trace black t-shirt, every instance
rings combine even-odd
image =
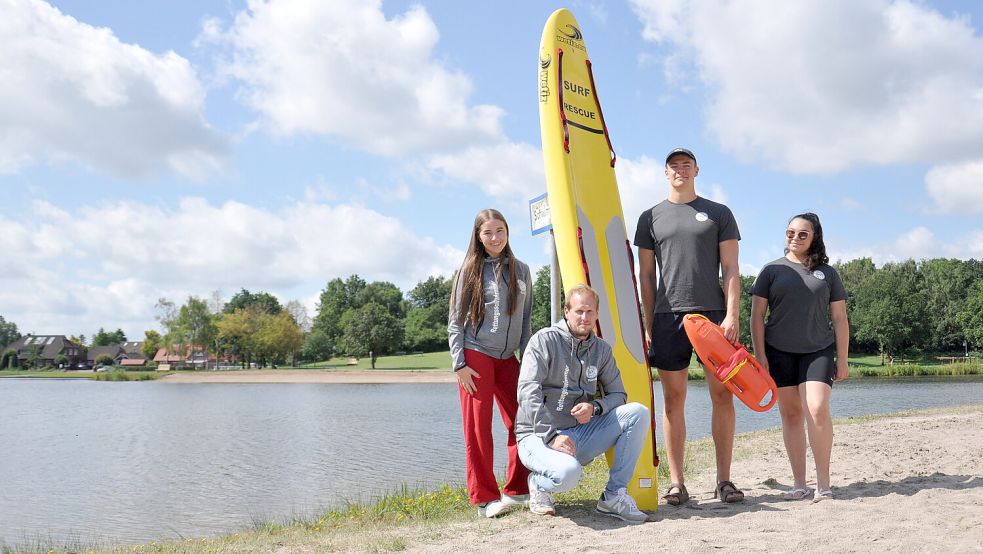
[[[660,313],[726,309],[724,294],[719,281],[720,272],[719,243],[728,240],[740,240],[739,229],[731,211],[725,205],[698,197],[689,203],[677,204],[665,200],[640,215],[634,240],[635,246],[654,251],[658,267],[658,282],[655,312]]]
[[[847,293],[836,270],[827,264],[821,264],[809,271],[802,265],[783,257],[769,263],[761,270],[752,287],[752,295],[767,299],[769,311],[765,329],[765,342],[775,348],[792,353],[811,353],[827,348],[836,340],[830,323],[829,304],[833,302],[847,299]]]

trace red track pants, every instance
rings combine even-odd
[[[464,349],[465,363],[481,376],[474,379],[476,391],[473,396],[459,386],[463,420],[467,485],[471,504],[476,504],[498,500],[500,495],[494,469],[492,422],[493,412],[493,400],[497,402],[503,422],[508,432],[508,459],[506,477],[503,493],[511,495],[523,495],[528,493],[527,477],[529,472],[519,460],[514,429],[514,423],[517,410],[517,384],[520,366],[515,356],[500,360],[470,349]]]

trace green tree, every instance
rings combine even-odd
[[[178,311],[177,324],[178,335],[180,339],[176,342],[180,344],[188,344],[209,350],[218,334],[212,315],[205,301],[194,296],[190,296],[187,301]]]
[[[423,308],[411,308],[404,321],[404,341],[407,349],[413,351],[417,350],[429,352],[447,349],[447,308],[438,304]]]
[[[160,348],[164,346],[163,337],[157,330],[146,330],[141,352],[147,360],[152,360]]]
[[[739,341],[750,350],[751,348],[751,330],[750,321],[752,297],[752,287],[756,278],[753,276],[747,276],[741,275],[740,280],[741,295],[740,298],[740,313],[739,317],[740,327],[740,334]]]
[[[915,346],[923,344],[928,334],[927,313],[923,279],[914,261],[910,260],[897,264],[886,264],[869,279],[857,294],[853,316],[856,320],[856,332],[860,340],[867,340],[877,345],[883,361],[885,355],[893,357],[899,354],[903,362],[905,352]]]
[[[230,314],[238,310],[254,307],[266,313],[274,315],[280,313],[283,309],[278,299],[270,293],[264,292],[253,293],[243,288],[240,292],[236,293],[223,307],[223,313]]]
[[[93,337],[91,346],[93,347],[104,346],[126,342],[126,336],[122,329],[118,329],[112,332],[106,332],[103,328],[99,328],[98,332]]]
[[[433,351],[447,349],[447,317],[451,282],[447,278],[430,276],[426,281],[418,283],[408,294],[408,309],[404,322],[405,333],[404,338],[405,346],[408,350]]]
[[[164,297],[160,297],[155,306],[158,313],[155,317],[160,324],[163,331],[163,341],[168,349],[176,343],[181,342],[180,333],[178,326],[178,309],[174,302]]]
[[[342,318],[342,327],[345,331],[341,343],[345,355],[370,355],[371,366],[374,370],[377,357],[394,351],[403,341],[403,330],[402,322],[391,314],[385,307],[373,302],[371,302],[359,308],[346,313]]]
[[[240,309],[231,314],[225,314],[217,321],[217,338],[224,351],[241,360],[245,367],[249,367],[258,348],[256,341],[260,315],[264,312],[255,307]]]
[[[18,364],[17,351],[11,348],[7,348],[0,357],[0,369],[13,369],[17,367]]]
[[[17,325],[13,322],[9,322],[5,320],[3,316],[0,316],[0,348],[9,345],[21,337],[17,327]]]
[[[979,277],[974,269],[975,261],[966,262],[955,259],[933,259],[922,262],[920,269],[925,283],[926,307],[930,318],[928,322],[930,335],[927,346],[935,351],[948,352],[962,349],[965,337],[962,326],[958,320],[958,316],[967,301],[967,297]]]
[[[34,344],[29,346],[22,368],[25,369],[37,369],[39,366],[40,357],[42,349],[40,345]]]
[[[446,310],[449,304],[451,288],[451,281],[441,276],[431,276],[426,280],[418,283],[413,289],[408,292],[408,295],[411,306],[415,308],[427,308],[436,305],[441,306]]]
[[[97,357],[94,361],[95,366],[113,366],[114,362],[113,358],[107,354],[102,354]]]
[[[355,307],[361,307],[371,303],[377,304],[383,307],[392,315],[398,319],[402,319],[405,315],[403,294],[395,285],[389,282],[373,282],[366,285],[359,293],[356,297],[356,303]]]
[[[341,323],[342,318],[347,311],[357,308],[359,294],[367,286],[366,282],[357,275],[353,275],[343,282],[340,278],[331,279],[321,293],[317,308],[317,314],[314,319],[312,330],[319,330],[337,346],[344,332],[344,328]]]
[[[301,349],[301,357],[307,361],[312,362],[328,360],[334,353],[334,343],[322,330],[315,329],[308,333],[304,340],[304,343]]]
[[[838,263],[834,265],[847,292],[847,307],[850,330],[851,351],[873,352],[879,347],[873,341],[862,338],[857,331],[857,298],[865,295],[864,291],[870,279],[878,272],[870,257],[856,259],[843,263]]]
[[[293,360],[297,352],[301,349],[304,339],[303,333],[290,314],[284,311],[277,314],[270,314],[260,311],[256,313],[258,320],[254,342],[261,361],[264,366],[269,363],[275,366],[289,359]]]
[[[550,265],[544,265],[537,271],[533,287],[533,304],[531,318],[531,328],[533,333],[552,324],[550,320],[551,301],[550,296]]]
[[[983,279],[977,281],[968,294],[964,306],[957,315],[957,320],[966,341],[976,349],[983,348]]]

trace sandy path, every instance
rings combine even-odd
[[[832,483],[836,499],[819,503],[783,501],[781,494],[792,482],[780,433],[770,432],[738,440],[757,454],[734,463],[732,475],[748,496],[744,505],[724,505],[712,498],[713,474],[692,475],[688,484],[694,499],[684,508],[661,506],[651,522],[635,527],[593,513],[593,505],[559,505],[557,517],[538,517],[524,511],[493,520],[476,520],[447,527],[408,543],[409,552],[656,552],[665,549],[680,552],[758,551],[779,552],[983,552],[983,411],[888,418],[836,426]],[[811,456],[808,477],[813,478]]]

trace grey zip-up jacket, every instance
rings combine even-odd
[[[530,435],[538,435],[547,444],[555,437],[558,431],[580,425],[570,412],[577,403],[597,401],[603,414],[626,403],[627,396],[610,346],[592,332],[586,339],[581,340],[574,337],[569,330],[566,320],[560,320],[551,327],[540,330],[531,339],[523,354],[517,392],[518,410],[515,422],[515,434],[518,441]],[[604,394],[600,396],[599,385]]]
[[[462,322],[458,323],[459,314],[468,307],[460,305],[460,300],[449,310],[448,329],[450,352],[452,359],[452,369],[456,371],[465,365],[464,348],[477,351],[497,359],[506,359],[514,355],[517,350],[521,353],[525,348],[531,335],[531,316],[533,293],[530,269],[520,260],[485,257],[482,273],[484,301],[485,305],[484,319],[476,329],[466,316]],[[515,263],[518,290],[515,313],[508,314],[508,290],[507,271],[509,263]],[[458,272],[456,290],[462,290],[462,272]]]

